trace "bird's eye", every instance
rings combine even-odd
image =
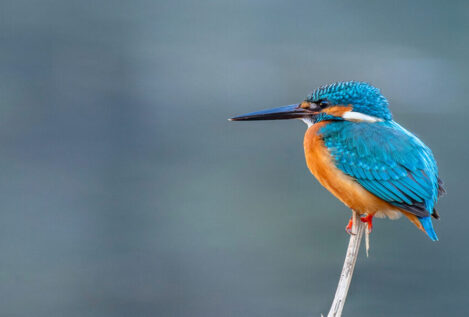
[[[329,101],[325,100],[320,100],[318,104],[320,108],[325,108],[329,106],[330,105]]]

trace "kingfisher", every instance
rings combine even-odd
[[[307,167],[320,183],[346,206],[360,215],[360,220],[366,223],[369,233],[373,228],[373,217],[396,219],[403,215],[409,219],[417,228],[426,233],[431,240],[438,241],[431,218],[439,219],[439,215],[435,207],[436,202],[445,191],[439,175],[436,161],[432,152],[420,139],[393,120],[388,101],[381,93],[379,89],[365,82],[347,81],[325,85],[311,92],[301,103],[245,114],[231,118],[230,121],[300,119],[306,123],[308,127],[304,137],[304,150]],[[346,231],[350,234],[353,223],[353,216],[346,227]]]

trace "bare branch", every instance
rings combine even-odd
[[[362,237],[366,224],[362,223],[357,212],[353,211],[353,219],[352,234],[350,235],[350,239],[343,267],[334,299],[327,317],[340,317],[344,306],[354,270]]]

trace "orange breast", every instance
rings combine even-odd
[[[421,226],[419,222],[415,216],[392,205],[372,194],[365,189],[351,177],[347,175],[335,166],[333,158],[325,146],[323,141],[317,131],[330,122],[326,121],[312,125],[306,132],[304,139],[304,146],[306,162],[309,169],[322,185],[347,206],[361,214],[365,214],[378,216],[387,216],[393,219],[398,218],[403,213],[415,224],[420,228]]]

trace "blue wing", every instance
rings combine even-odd
[[[393,121],[380,122],[376,123],[337,121],[325,125],[320,131],[326,146],[334,158],[337,167],[353,178],[372,194],[421,218],[431,215],[438,219],[438,214],[433,209],[439,194],[443,190],[439,179],[437,166],[431,150],[415,136]]]

